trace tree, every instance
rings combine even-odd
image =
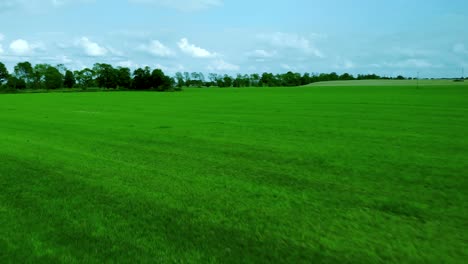
[[[236,88],[238,88],[242,86],[242,82],[241,75],[239,74],[237,74],[235,79],[234,77],[233,80],[232,86]]]
[[[190,73],[186,72],[184,72],[184,81],[186,86],[189,87],[191,86],[191,82]]]
[[[69,71],[71,70],[66,70],[64,80],[64,86],[67,88],[73,88],[76,83],[76,81],[73,72]]]
[[[33,81],[34,77],[34,72],[31,63],[26,61],[27,62],[21,62],[17,64],[14,68],[14,71],[15,75],[17,78],[22,80],[28,85]]]
[[[329,74],[329,79],[330,81],[334,81],[339,80],[339,77],[337,73],[335,72],[333,72]]]
[[[151,88],[154,89],[159,90],[164,89],[165,81],[166,81],[165,78],[166,77],[161,69],[156,69],[152,71],[151,78]]]
[[[181,88],[185,85],[184,78],[183,74],[181,72],[177,72],[175,75],[175,78],[177,82],[177,87]]]
[[[124,88],[129,89],[131,86],[132,79],[131,78],[131,72],[129,68],[125,67],[118,67],[117,70],[116,74],[117,76],[117,86],[120,88]]]
[[[1,85],[8,80],[9,76],[10,76],[8,71],[5,65],[1,62],[0,63],[0,85]]]
[[[98,86],[102,88],[116,88],[117,86],[117,74],[115,70],[112,65],[108,64],[96,63],[93,68],[93,70],[96,76],[96,81]]]
[[[338,78],[341,80],[353,80],[355,79],[353,75],[350,75],[349,73],[345,73],[343,74]]]
[[[255,86],[255,87],[260,86],[260,75],[256,73],[252,74],[251,73],[250,77],[252,85]]]
[[[57,64],[56,68],[62,75],[66,75],[67,69],[65,65],[63,64]]]
[[[301,76],[300,74],[296,74],[290,71],[285,74],[281,75],[278,79],[280,80],[281,84],[281,85],[288,86],[299,86],[301,83]]]
[[[36,66],[35,64],[33,71],[33,75],[32,88],[37,89],[41,89],[45,88],[45,75],[48,67],[50,67],[50,65],[46,64],[37,64]]]
[[[312,81],[311,82],[311,77],[309,73],[304,73],[304,74],[301,78],[301,85],[306,85],[311,83]]]
[[[210,81],[209,86],[216,86],[217,84],[218,75],[215,73],[210,73],[208,74],[208,78]]]
[[[6,86],[12,89],[17,89],[19,90],[26,89],[26,82],[22,79],[17,78],[16,76],[11,76],[10,74],[10,78],[9,76]]]
[[[171,78],[165,75],[161,69],[154,69],[151,75],[151,88],[156,90],[159,91],[165,91],[169,90],[172,86],[172,82]]]
[[[147,90],[151,88],[151,75],[149,66],[144,68],[139,68],[134,71],[133,76],[132,89],[137,90]]]
[[[233,82],[233,81],[232,77],[226,74],[225,74],[223,78],[223,82],[224,86],[222,87],[231,87]]]
[[[194,86],[199,87],[203,85],[200,85],[199,73],[197,72],[193,72],[190,74],[191,78],[191,86]]]
[[[90,68],[86,68],[80,71],[75,71],[74,74],[76,81],[77,85],[84,89],[95,86],[94,85],[94,74],[93,70],[89,69]]]
[[[272,87],[277,85],[276,79],[274,75],[271,73],[263,73],[260,79],[260,86],[267,86]]]
[[[201,72],[198,73],[198,75],[200,84],[200,88],[202,85],[203,87],[206,82],[206,80],[204,74]]]
[[[63,76],[58,69],[52,66],[49,66],[46,71],[45,74],[45,87],[48,89],[57,89],[62,87],[63,83]]]

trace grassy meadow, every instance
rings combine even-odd
[[[179,93],[118,92],[19,94],[0,94],[0,262],[61,262],[252,263],[403,263],[464,263],[468,256],[468,83],[428,82],[416,88],[413,81],[404,85],[391,85],[380,83],[321,84],[297,88],[189,89]]]

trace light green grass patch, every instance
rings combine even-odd
[[[313,83],[306,86],[344,86],[353,87],[358,86],[362,87],[369,86],[376,86],[374,87],[383,86],[390,86],[395,87],[399,86],[416,87],[419,85],[420,87],[427,86],[459,86],[463,87],[468,85],[466,82],[456,82],[452,80],[441,79],[437,79],[431,80],[421,79],[423,80],[359,80],[339,81],[335,81],[321,82]]]

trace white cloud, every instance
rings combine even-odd
[[[166,65],[157,64],[152,68],[159,69],[163,70],[166,74],[175,74],[176,72],[180,72],[184,70],[185,68],[184,66],[179,64],[178,65],[164,66]]]
[[[140,67],[139,65],[130,60],[125,60],[127,61],[121,61],[117,63],[117,66],[130,68],[132,69]]]
[[[58,60],[62,62],[60,63],[67,64],[71,63],[74,61],[72,60],[67,56],[65,55],[61,55],[63,56],[58,56]]]
[[[1,32],[0,34],[0,42],[4,40],[5,38],[5,37]]]
[[[106,49],[112,54],[116,56],[120,56],[120,57],[124,56],[124,53],[121,51],[112,47],[108,46],[106,46],[106,48],[104,49]]]
[[[259,49],[252,51],[246,54],[250,57],[255,58],[269,58],[274,57],[277,53],[276,51],[270,52],[266,51],[262,49]]]
[[[172,8],[182,11],[196,11],[205,9],[215,7],[222,5],[223,1],[221,0],[129,0],[130,2],[137,3],[148,4],[152,4],[165,7]]]
[[[300,36],[296,34],[291,34],[278,32],[271,34],[260,34],[258,38],[265,40],[271,45],[280,48],[292,49],[299,50],[306,54],[315,56],[321,58],[326,56],[310,42],[307,38]]]
[[[23,55],[27,54],[31,52],[31,50],[30,46],[28,42],[22,39],[20,39],[13,41],[10,45],[10,50],[11,48],[12,52],[18,55]]]
[[[78,46],[80,46],[84,51],[87,55],[95,57],[101,56],[105,56],[108,52],[108,50],[106,48],[99,46],[100,45],[96,43],[91,41],[86,37],[83,37],[77,41]]]
[[[456,44],[455,44],[453,48],[453,52],[454,52],[458,54],[468,54],[468,49],[466,49],[464,44],[458,43]]]
[[[180,50],[186,54],[196,58],[212,58],[217,56],[217,54],[215,53],[210,52],[207,50],[200,47],[198,47],[188,42],[187,38],[182,38],[177,44],[180,49]]]
[[[211,63],[207,68],[208,70],[213,71],[230,71],[228,72],[236,71],[240,70],[240,66],[232,64],[220,59],[221,60],[216,60]]]
[[[31,44],[27,41],[22,39],[18,39],[13,41],[12,41],[9,46],[11,51],[16,55],[28,55],[32,54],[35,50],[45,50],[44,45],[40,43],[35,43]]]
[[[139,46],[139,49],[146,52],[158,57],[170,57],[175,55],[174,51],[173,51],[169,48],[157,40],[153,40],[148,44],[143,44]]]
[[[290,65],[286,64],[281,64],[281,67],[286,70],[288,70],[288,71],[292,69],[292,67]]]

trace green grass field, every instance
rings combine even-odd
[[[123,92],[24,94],[0,95],[0,262],[66,262],[247,263],[373,263],[377,262],[410,263],[463,263],[468,257],[468,85],[446,83],[421,87],[383,84],[378,87],[363,85],[285,88],[189,89],[179,93]]]
[[[339,81],[335,81],[321,82],[313,83],[306,86],[345,86],[352,87],[357,86],[361,87],[372,86],[379,86],[377,87],[386,86],[393,86],[391,87],[400,86],[414,87],[439,86],[468,86],[468,80],[465,82],[454,82],[454,80],[435,79],[435,80],[422,79],[420,80],[361,80]]]

